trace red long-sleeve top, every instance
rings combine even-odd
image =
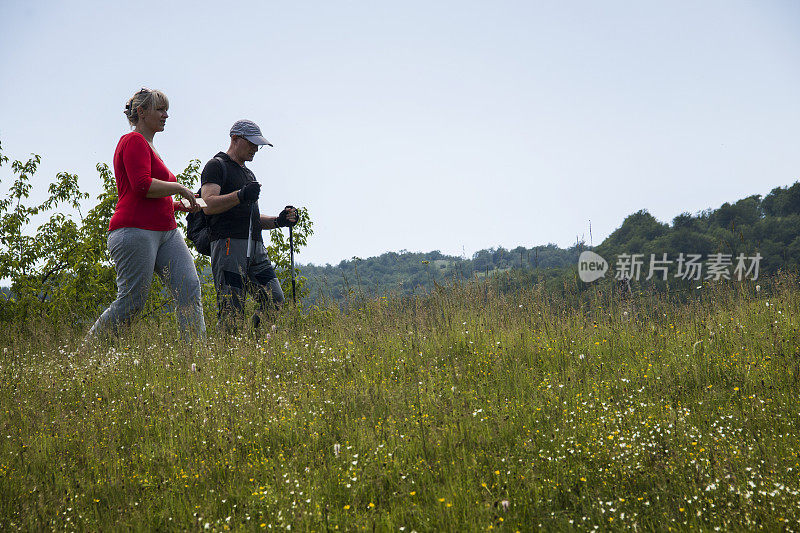
[[[169,182],[177,182],[176,178],[155,153],[141,134],[137,132],[131,132],[121,137],[115,151],[113,163],[118,194],[118,200],[114,214],[110,220],[109,231],[124,227],[131,227],[159,231],[168,231],[177,227],[174,215],[174,203],[171,196],[159,198],[146,198],[153,179]]]

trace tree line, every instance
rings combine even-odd
[[[782,269],[796,271],[800,263],[800,181],[790,186],[774,188],[767,196],[755,195],[694,214],[685,212],[675,217],[671,223],[661,223],[646,210],[641,210],[626,217],[618,228],[598,246],[592,248],[579,239],[573,247],[561,248],[553,244],[529,248],[519,247],[509,250],[502,247],[480,250],[469,258],[445,255],[438,251],[414,253],[403,250],[365,259],[358,258],[342,261],[337,265],[304,265],[300,267],[309,287],[309,302],[325,297],[341,302],[353,295],[376,297],[390,293],[408,295],[454,279],[477,276],[496,276],[513,273],[506,283],[510,291],[521,285],[543,282],[552,290],[561,291],[568,284],[578,290],[586,290],[591,284],[576,282],[578,258],[583,251],[591,249],[611,263],[621,256],[638,255],[643,264],[640,280],[631,280],[634,286],[662,289],[668,286],[680,289],[708,280],[703,272],[698,279],[677,277],[676,264],[680,257],[698,256],[704,261],[717,254],[724,260],[731,260],[729,271],[732,278],[737,256],[743,255],[748,259],[761,255],[758,276],[770,276]],[[672,267],[665,279],[660,274],[647,281],[649,260],[653,258],[659,261],[666,257]],[[613,284],[618,273],[610,263],[608,275],[599,284]]]

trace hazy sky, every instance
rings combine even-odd
[[[43,156],[36,192],[40,199],[57,171],[76,172],[83,188],[94,196],[100,191],[95,163],[111,161],[118,138],[129,131],[122,109],[127,99],[142,86],[161,89],[170,97],[170,120],[154,142],[170,168],[178,174],[193,157],[205,161],[227,146],[229,126],[240,117],[255,120],[275,147],[260,151],[250,165],[262,183],[261,212],[275,213],[287,203],[309,207],[317,231],[297,260],[320,264],[404,249],[470,255],[481,248],[573,244],[580,235],[598,245],[630,213],[644,208],[663,221],[800,180],[800,1],[784,1],[557,2],[377,1],[230,2],[62,2],[2,0],[0,4],[0,140],[4,155],[21,160],[33,152]],[[9,185],[10,168],[0,168],[3,194]]]

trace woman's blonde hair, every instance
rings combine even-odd
[[[165,94],[158,90],[153,90],[146,88],[142,88],[127,101],[124,112],[131,126],[136,126],[139,119],[137,108],[140,106],[145,109],[154,109],[162,107],[169,108],[169,102]]]

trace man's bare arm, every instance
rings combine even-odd
[[[208,206],[202,209],[206,215],[212,215],[222,213],[240,204],[237,191],[232,192],[224,195],[220,195],[221,188],[218,184],[208,183],[201,186],[201,196]]]
[[[286,226],[294,226],[298,220],[298,211],[292,206],[287,206],[278,217],[269,216],[261,214],[260,221],[262,229],[274,229]],[[281,223],[281,216],[285,214],[285,221]]]
[[[265,215],[261,215],[260,222],[262,229],[274,229],[278,227],[276,221],[277,217]]]

